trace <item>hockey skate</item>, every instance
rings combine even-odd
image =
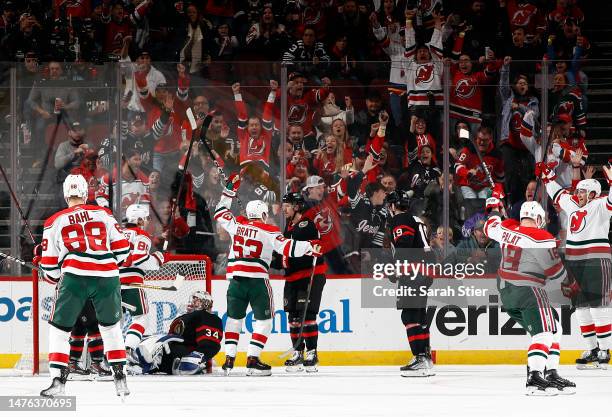
[[[124,365],[120,364],[113,364],[111,367],[115,386],[117,395],[121,397],[123,402],[124,397],[130,394],[130,392],[127,386],[127,380],[124,371]]]
[[[61,396],[65,395],[65,386],[69,373],[68,367],[62,367],[59,377],[54,377],[50,386],[46,389],[41,391],[40,395],[44,397],[50,397],[52,398],[57,396]]]
[[[317,366],[319,362],[317,353],[316,349],[314,349],[306,352],[306,357],[303,363],[306,372],[310,373],[314,373],[318,372],[318,370]]]
[[[304,361],[303,351],[294,351],[291,357],[285,361],[286,372],[293,373],[302,372],[304,369],[303,365]]]
[[[597,359],[599,368],[604,370],[608,370],[608,365],[610,361],[610,351],[611,350],[608,349],[604,350],[599,350]]]
[[[223,370],[226,376],[230,374],[234,366],[235,357],[230,356],[226,356],[225,362],[222,366],[222,370]]]
[[[92,361],[90,368],[91,372],[95,377],[96,380],[101,381],[109,381],[113,380],[111,371],[107,368],[103,362],[99,361]]]
[[[600,364],[598,356],[600,351],[597,346],[595,349],[589,350],[583,352],[580,358],[575,361],[577,369],[583,370],[586,369],[598,369]]]
[[[246,369],[247,368],[246,376],[271,376],[271,366],[268,365],[260,361],[259,357],[249,356],[247,359]]]
[[[564,378],[560,377],[556,369],[550,370],[545,370],[545,378],[553,388],[557,389],[559,395],[571,395],[576,393],[576,384]]]
[[[86,380],[87,381],[93,379],[90,371],[86,369],[81,368],[78,361],[74,360],[69,362],[68,367],[69,374],[67,380],[74,381],[82,381]]]
[[[425,354],[419,354],[414,356],[410,362],[406,365],[400,368],[401,376],[404,377],[426,377],[435,375],[435,372],[433,370],[433,363],[429,355]]]
[[[554,388],[549,381],[543,378],[541,371],[530,371],[528,367],[528,373],[526,385],[526,395],[531,396],[554,396],[559,393],[558,389]]]

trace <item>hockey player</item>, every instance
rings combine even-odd
[[[121,297],[123,302],[134,308],[130,312],[132,320],[128,328],[125,340],[125,345],[128,355],[140,343],[147,327],[147,321],[149,308],[145,290],[130,285],[144,284],[145,270],[158,270],[164,263],[164,255],[159,251],[149,254],[152,245],[151,238],[148,233],[143,230],[147,228],[149,220],[149,206],[144,204],[132,204],[126,210],[126,221],[123,232],[130,244],[130,254],[124,263],[120,266],[119,273],[121,285]]]
[[[272,327],[273,305],[273,296],[269,281],[268,271],[274,251],[288,257],[320,256],[321,252],[320,243],[313,241],[302,242],[284,238],[277,227],[266,223],[268,216],[268,205],[260,200],[249,201],[246,206],[247,219],[242,216],[235,218],[230,209],[232,201],[240,185],[240,177],[236,174],[232,174],[216,208],[214,219],[230,234],[231,242],[226,275],[230,282],[227,292],[227,312],[228,316],[226,324],[225,345],[226,360],[222,368],[228,374],[233,367],[240,333],[248,304],[252,307],[256,321],[253,325],[253,333],[247,352],[247,376],[271,376],[271,367],[260,361],[259,356],[264,347]]]
[[[287,372],[301,372],[305,367],[306,372],[317,372],[318,356],[317,357],[318,326],[316,320],[319,310],[323,289],[326,281],[325,274],[327,267],[322,258],[317,259],[307,308],[304,323],[301,322],[303,315],[313,262],[311,257],[289,258],[282,255],[282,266],[285,270],[284,303],[284,308],[287,312],[292,346],[296,343],[303,325],[302,340],[291,357],[285,363]],[[287,221],[284,237],[298,241],[316,240],[320,237],[319,232],[314,223],[308,219],[304,219],[302,215],[306,208],[303,196],[299,193],[290,193],[283,196],[282,209]],[[304,358],[304,344],[306,348],[306,354]]]
[[[63,183],[63,194],[69,207],[53,215],[45,223],[42,242],[36,253],[40,252],[40,267],[50,279],[59,280],[55,303],[49,319],[49,364],[52,381],[51,385],[41,392],[41,396],[52,397],[64,394],[68,372],[70,331],[87,300],[91,299],[95,308],[107,360],[111,366],[117,394],[121,396],[129,394],[123,369],[126,356],[120,324],[121,310],[120,289],[117,264],[125,260],[129,253],[129,243],[108,209],[84,204],[88,196],[88,184],[82,175],[69,175]]]
[[[556,173],[544,164],[537,164],[547,191],[554,203],[559,205],[566,215],[567,219],[566,261],[568,269],[576,280],[571,286],[572,301],[576,308],[576,312],[582,335],[588,348],[576,362],[578,368],[583,369],[591,366],[606,369],[610,360],[609,350],[612,345],[611,326],[612,312],[611,307],[612,270],[610,245],[608,239],[610,219],[612,212],[612,192],[607,198],[601,197],[601,185],[596,179],[586,179],[578,182],[574,196],[555,182]],[[612,186],[612,169],[609,165],[603,167],[608,183]]]
[[[520,222],[513,219],[502,220],[500,213],[504,207],[498,198],[490,197],[486,203],[486,209],[490,214],[484,228],[484,233],[490,238],[500,243],[502,250],[502,258],[498,272],[499,279],[498,286],[502,302],[507,313],[531,335],[531,343],[528,349],[526,395],[536,395],[540,396],[575,393],[575,384],[559,376],[557,370],[559,363],[561,330],[556,311],[551,308],[547,294],[544,288],[547,280],[566,279],[567,273],[557,252],[558,243],[550,233],[543,229],[546,225],[545,212],[537,201],[524,202],[520,211]]]
[[[405,377],[425,377],[435,375],[431,355],[429,328],[427,323],[426,310],[427,296],[417,295],[413,296],[398,297],[397,308],[401,310],[401,318],[406,330],[407,337],[413,356],[412,360],[406,365],[400,368],[401,375]],[[392,216],[388,223],[388,227],[392,235],[392,243],[394,250],[401,248],[408,249],[421,249],[425,252],[430,251],[424,223],[417,217],[409,214],[410,199],[406,192],[394,191],[387,196],[386,201]],[[401,276],[398,284],[400,288],[430,286],[432,280],[421,275],[413,280]]]
[[[212,359],[220,350],[220,343],[223,337],[223,325],[221,320],[216,314],[212,313],[213,300],[209,292],[196,291],[191,296],[189,305],[186,313],[174,319],[169,328],[168,334],[161,336],[152,336],[144,339],[133,353],[128,357],[131,364],[129,368],[130,373],[138,374],[147,373],[161,373],[179,375],[192,375],[202,373],[206,368],[207,361]]]

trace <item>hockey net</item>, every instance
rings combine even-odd
[[[179,255],[165,254],[165,263],[158,271],[147,271],[145,278],[145,286],[169,287],[174,285],[177,273],[185,277],[181,285],[174,291],[146,288],[145,290],[149,306],[148,323],[146,334],[165,334],[174,318],[185,312],[192,293],[199,290],[211,292],[212,266],[210,258],[205,255]],[[32,280],[32,308],[28,323],[30,328],[26,333],[25,349],[15,367],[16,372],[26,374],[35,374],[48,371],[48,320],[54,304],[55,294],[55,285],[46,280],[34,270]],[[123,316],[122,323],[124,334],[132,320],[128,309]]]

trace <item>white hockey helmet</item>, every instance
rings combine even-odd
[[[522,203],[520,210],[520,219],[527,218],[531,219],[535,221],[538,228],[543,228],[546,224],[546,214],[539,202],[535,201],[530,201]]]
[[[65,178],[63,185],[63,194],[67,203],[70,197],[77,197],[87,201],[88,197],[88,184],[85,178],[80,174],[70,174]]]
[[[599,181],[595,179],[584,179],[579,182],[576,186],[576,191],[581,190],[585,190],[587,194],[587,201],[591,201],[590,195],[592,191],[596,194],[593,198],[599,197],[601,193],[601,185]]]
[[[194,309],[195,310],[201,310],[210,311],[213,305],[213,301],[212,297],[208,292],[204,291],[197,291],[192,294],[190,302]],[[199,305],[196,305],[194,301],[199,300]]]
[[[140,219],[145,220],[149,220],[149,206],[144,204],[131,204],[126,210],[126,217],[127,223],[137,224]]]
[[[247,203],[246,208],[246,214],[248,219],[260,219],[265,220],[263,216],[264,212],[267,218],[268,214],[268,205],[264,201],[260,200],[254,200]]]

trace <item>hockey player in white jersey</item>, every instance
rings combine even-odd
[[[278,227],[266,223],[268,216],[268,205],[260,200],[249,201],[246,206],[246,218],[240,216],[236,218],[230,210],[232,201],[240,184],[240,177],[234,173],[229,179],[215,210],[215,220],[227,231],[231,238],[226,277],[230,282],[227,292],[227,319],[225,327],[225,348],[226,360],[222,368],[227,374],[233,369],[241,329],[248,305],[252,308],[256,321],[253,325],[252,337],[247,350],[247,376],[271,376],[271,366],[261,362],[259,356],[264,347],[271,329],[274,310],[272,289],[269,282],[269,269],[274,251],[288,257],[313,256],[321,256],[321,247],[317,241],[295,241],[284,237]]]
[[[575,393],[575,384],[559,376],[557,370],[559,366],[561,330],[556,312],[550,305],[548,296],[544,288],[547,280],[566,279],[567,273],[557,251],[558,241],[547,231],[542,229],[546,226],[545,212],[538,202],[526,202],[522,204],[520,212],[520,222],[513,219],[502,220],[503,206],[499,199],[493,197],[488,199],[486,209],[490,214],[483,230],[488,237],[500,243],[502,254],[502,258],[498,272],[498,286],[501,299],[507,314],[523,327],[531,336],[531,343],[528,349],[526,395],[551,395]]]
[[[129,253],[129,243],[109,210],[98,206],[86,205],[88,194],[88,183],[82,175],[69,175],[63,183],[63,194],[69,207],[53,215],[45,222],[42,242],[40,246],[40,267],[49,278],[59,281],[56,292],[56,297],[49,321],[49,369],[53,379],[51,386],[41,392],[42,396],[52,397],[64,394],[68,370],[70,332],[87,300],[91,299],[95,309],[104,346],[105,355],[113,373],[117,395],[129,395],[124,370],[126,355],[120,324],[121,305],[118,263],[124,261]]]
[[[123,302],[134,308],[130,312],[132,321],[128,328],[125,341],[128,357],[132,349],[136,348],[142,339],[147,327],[149,308],[145,290],[134,286],[144,283],[145,270],[157,270],[164,264],[164,256],[162,252],[149,253],[152,246],[151,238],[145,230],[149,221],[149,206],[145,204],[133,204],[126,209],[126,221],[123,232],[130,243],[130,254],[120,268],[119,275],[122,286],[121,291],[121,297]]]
[[[578,368],[596,367],[606,369],[610,360],[610,349],[612,345],[612,313],[611,302],[612,278],[611,247],[608,239],[610,220],[612,213],[612,193],[608,194],[607,198],[601,197],[601,185],[596,179],[584,179],[576,185],[574,194],[564,189],[555,181],[557,175],[546,165],[541,163],[540,168],[542,180],[546,185],[546,189],[553,202],[559,205],[566,214],[567,219],[566,264],[576,281],[572,284],[574,296],[572,300],[576,308],[576,312],[582,335],[588,348],[576,362]],[[609,184],[612,185],[612,170],[609,165],[602,168]]]

